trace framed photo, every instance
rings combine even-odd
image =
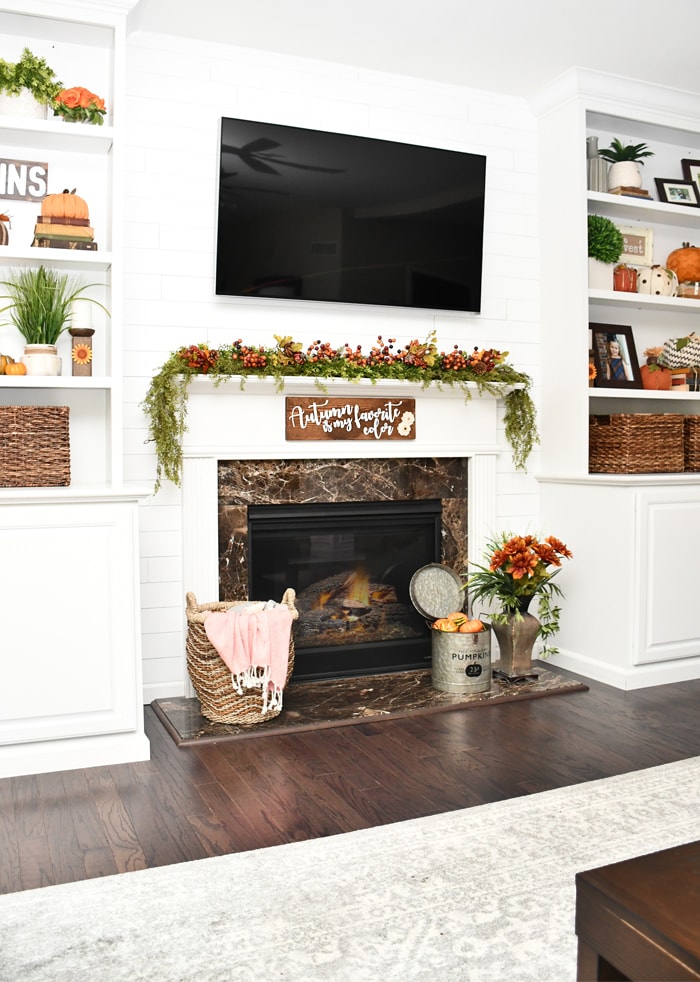
[[[682,159],[681,162],[683,173],[685,180],[689,181],[695,184],[697,193],[700,193],[700,160]]]
[[[650,266],[654,263],[652,259],[653,245],[653,229],[636,226],[618,226],[624,241],[623,251],[618,262],[633,265],[641,265]]]
[[[625,326],[594,323],[590,323],[593,355],[596,372],[595,387],[642,389],[641,376],[631,326]]]
[[[700,201],[698,185],[691,180],[683,180],[659,178],[655,178],[655,181],[660,201],[673,204],[683,205],[693,207],[700,207]]]

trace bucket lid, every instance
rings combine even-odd
[[[447,616],[451,613],[461,610],[464,602],[464,592],[462,588],[462,581],[452,569],[444,565],[434,563],[422,567],[413,574],[409,586],[409,592],[413,605],[422,616],[431,620]]]

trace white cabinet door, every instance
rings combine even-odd
[[[136,502],[112,501],[26,504],[0,509],[0,604],[2,681],[0,685],[0,745],[133,731],[142,727],[138,662],[133,653],[139,651],[137,631],[138,589],[134,559],[136,552]]]
[[[688,657],[697,657],[700,653],[700,594],[697,577],[693,572],[695,556],[700,555],[700,487],[690,487],[640,492],[638,513],[640,525],[639,600],[639,640],[635,647],[634,664],[646,664]]]

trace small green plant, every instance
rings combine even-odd
[[[625,161],[631,161],[644,165],[644,159],[654,155],[653,151],[649,150],[646,143],[623,145],[619,139],[613,139],[609,148],[599,150],[599,156],[611,163],[615,163]]]
[[[44,59],[34,55],[29,49],[25,47],[19,61],[12,63],[0,59],[0,93],[5,93],[9,95],[18,95],[23,88],[27,88],[34,96],[37,101],[43,104],[50,104],[55,97],[62,88],[62,84],[56,77],[54,72]]]
[[[616,263],[619,259],[624,247],[624,240],[622,234],[616,225],[609,219],[603,216],[595,215],[588,215],[588,256],[607,264]]]
[[[41,266],[12,272],[10,278],[0,283],[8,292],[0,298],[11,302],[0,309],[0,313],[11,310],[10,320],[23,337],[26,344],[56,344],[59,337],[69,326],[72,304],[79,300],[94,303],[109,315],[109,311],[98,301],[82,295],[86,289],[96,284],[80,284],[66,275]]]

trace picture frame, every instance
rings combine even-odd
[[[655,178],[659,200],[671,204],[692,207],[700,207],[700,198],[698,186],[694,181],[665,178]]]
[[[653,229],[636,226],[617,226],[623,237],[624,247],[618,262],[631,265],[640,265],[649,266],[653,265]]]
[[[696,186],[696,190],[700,193],[700,160],[686,159],[681,160],[682,169],[685,180],[693,182]]]
[[[613,324],[589,323],[591,334],[591,344],[596,372],[595,387],[641,389],[642,385],[640,369],[633,336],[632,327]],[[619,353],[610,345],[617,343]]]

